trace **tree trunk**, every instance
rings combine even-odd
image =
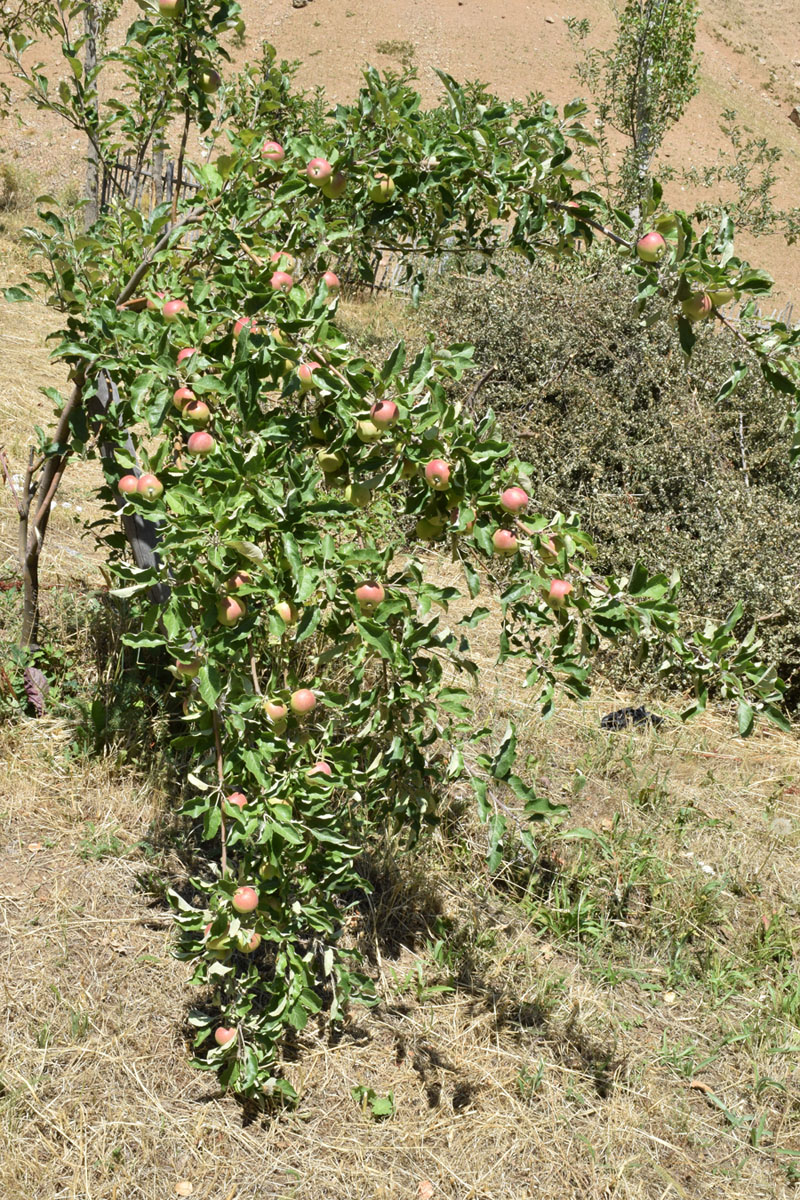
[[[88,145],[84,192],[86,203],[84,210],[84,225],[87,230],[98,220],[99,211],[98,188],[99,174],[99,164],[96,146],[90,141]],[[89,79],[97,64],[97,49],[98,19],[96,0],[89,0],[84,15],[86,37],[84,58],[85,78]],[[94,125],[96,130],[99,124],[99,103],[95,85],[91,84]]]

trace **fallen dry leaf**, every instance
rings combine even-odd
[[[191,1182],[187,1180],[181,1180],[174,1186],[174,1191],[177,1196],[184,1197],[190,1196],[194,1190]]]

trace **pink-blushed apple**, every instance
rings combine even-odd
[[[547,603],[554,608],[561,608],[565,605],[567,596],[572,592],[573,586],[571,582],[561,579],[552,579],[546,596]]]
[[[296,258],[288,251],[274,251],[270,256],[270,262],[290,274],[294,271],[297,265]]]
[[[302,362],[297,369],[297,377],[302,391],[307,391],[318,386],[318,382],[314,377],[314,372],[318,369],[319,364],[315,362]]]
[[[177,365],[181,365],[185,360],[198,353],[197,348],[187,347],[180,350],[177,355],[176,361]]]
[[[211,434],[204,430],[200,430],[190,435],[187,442],[187,451],[192,455],[199,457],[204,457],[209,455],[214,451],[216,444],[215,440]]]
[[[385,591],[380,582],[370,581],[359,586],[355,591],[355,596],[362,614],[369,616],[373,615],[385,598]]]
[[[131,495],[138,492],[138,478],[132,474],[127,474],[120,479],[117,486],[118,493],[124,496]]]
[[[529,501],[528,495],[524,489],[518,486],[513,486],[504,490],[500,496],[500,506],[507,512],[515,515],[521,512],[526,508]]]
[[[346,501],[355,507],[360,509],[368,506],[372,498],[372,491],[366,486],[359,483],[349,483],[344,490],[344,497]]]
[[[185,404],[182,410],[182,414],[185,420],[194,425],[199,427],[203,427],[207,425],[210,419],[211,414],[207,405],[204,401],[197,399],[192,399]]]
[[[234,337],[237,341],[246,330],[251,335],[257,335],[261,332],[256,321],[256,317],[241,317],[234,323]]]
[[[166,293],[162,291],[157,291],[155,294],[155,298],[149,298],[147,301],[147,309],[152,310],[160,310],[162,307],[162,303],[166,297]]]
[[[238,912],[243,914],[252,912],[257,908],[259,899],[257,890],[250,886],[241,886],[235,891],[231,902],[234,909]]]
[[[305,716],[315,708],[317,701],[315,694],[311,689],[303,688],[292,693],[289,702],[289,706],[294,714],[300,716]]]
[[[272,724],[285,723],[288,713],[287,706],[281,702],[276,700],[266,700],[263,704],[263,711]]]
[[[222,1047],[227,1046],[237,1038],[237,1031],[235,1027],[231,1028],[221,1026],[216,1028],[214,1034],[214,1038],[218,1045]]]
[[[399,410],[396,404],[390,400],[382,399],[377,401],[371,406],[370,413],[370,417],[373,423],[379,428],[386,428],[393,424],[397,419],[399,415]]]
[[[492,537],[492,542],[495,554],[499,556],[512,556],[517,552],[518,546],[518,542],[516,537],[512,531],[502,528],[498,528],[494,533]]]
[[[636,253],[641,261],[647,263],[654,263],[660,260],[667,248],[667,243],[660,233],[653,229],[639,238],[636,244]]]
[[[320,157],[316,157],[309,162],[306,169],[306,174],[309,180],[317,187],[323,187],[331,178],[333,173],[333,169],[330,163],[325,159]]]
[[[389,202],[392,198],[395,192],[395,184],[393,180],[384,173],[378,171],[375,175],[369,191],[370,199],[377,204],[383,204]]]
[[[232,806],[237,807],[241,810],[246,806],[247,800],[244,794],[240,792],[234,792],[226,797],[226,803]]]
[[[199,88],[204,94],[209,95],[215,94],[220,88],[222,81],[218,72],[209,64],[202,64],[198,78],[198,84]]]
[[[219,600],[217,607],[217,617],[219,624],[229,628],[233,627],[245,616],[247,611],[245,601],[226,595]]]
[[[326,474],[333,474],[342,467],[344,460],[343,454],[337,451],[322,450],[317,453],[317,463],[321,470]]]
[[[253,953],[259,948],[262,939],[260,933],[253,931],[248,937],[245,933],[239,947],[242,953],[248,954]]]
[[[237,590],[241,587],[251,585],[253,578],[249,571],[241,570],[235,573],[227,582],[226,587],[230,590]]]
[[[145,499],[149,501],[153,501],[162,495],[164,490],[163,485],[153,473],[144,473],[139,478],[137,484],[137,492]]]
[[[286,293],[290,291],[294,284],[293,277],[285,271],[281,270],[277,270],[272,275],[270,279],[270,285],[273,290]]]
[[[191,679],[196,678],[203,664],[202,657],[195,656],[187,660],[176,660],[175,665],[176,672],[183,677]]]
[[[347,186],[347,176],[342,172],[337,170],[322,187],[323,195],[330,199],[339,199],[344,193]]]
[[[376,442],[381,436],[382,431],[375,423],[370,420],[360,420],[356,422],[356,434],[358,438],[362,443],[369,444]]]
[[[291,625],[297,622],[298,614],[296,607],[291,602],[283,600],[278,602],[275,606],[275,611],[287,625]]]
[[[325,271],[321,277],[321,281],[327,288],[329,292],[337,292],[341,286],[339,278],[332,270]]]
[[[311,778],[318,776],[332,777],[333,772],[330,764],[323,760],[314,763],[306,773],[307,778]]]
[[[704,291],[691,294],[687,299],[683,300],[681,306],[683,314],[688,320],[694,323],[705,319],[712,315],[713,307],[710,297]]]
[[[451,473],[449,465],[441,459],[432,459],[425,465],[424,472],[425,478],[430,487],[438,491],[445,491],[449,485]]]
[[[276,141],[272,140],[268,140],[263,145],[261,151],[262,157],[272,162],[277,165],[283,162],[285,158],[285,151],[282,145]]]
[[[163,319],[167,323],[174,323],[181,317],[189,313],[188,305],[185,301],[177,299],[173,299],[165,302],[161,310]]]
[[[173,404],[178,410],[182,412],[186,404],[196,399],[194,392],[189,387],[179,387],[173,394]]]

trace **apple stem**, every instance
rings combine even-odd
[[[227,872],[227,836],[223,804],[224,804],[224,778],[223,759],[218,712],[216,706],[212,713],[217,772],[220,789],[220,806],[221,870],[223,878]]]

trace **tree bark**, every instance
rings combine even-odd
[[[97,221],[99,213],[98,191],[99,187],[99,158],[96,142],[90,139],[88,147],[84,191],[86,203],[84,210],[84,225],[87,230]],[[89,0],[84,15],[86,39],[84,54],[85,79],[89,79],[97,64],[97,51],[98,17],[95,0]],[[96,88],[93,83],[92,100],[93,114],[95,129],[99,123],[99,103]]]

